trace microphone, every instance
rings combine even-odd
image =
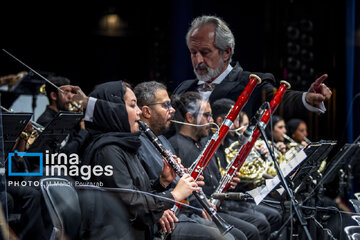
[[[239,141],[240,146],[241,146],[247,143],[250,139],[258,123],[261,119],[265,112],[267,108],[268,103],[266,102],[265,101],[257,111],[254,116],[250,119],[248,127],[246,129],[241,136],[240,136],[238,141]]]
[[[250,195],[246,193],[237,192],[233,192],[231,193],[215,193],[211,195],[211,198],[215,199],[226,200],[253,200],[253,197]]]

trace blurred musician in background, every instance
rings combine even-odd
[[[304,147],[306,147],[310,142],[307,138],[308,135],[307,130],[307,125],[305,121],[301,119],[299,119],[293,118],[295,119],[291,119],[287,122],[287,126],[288,136]]]
[[[213,120],[219,128],[222,124],[229,111],[235,104],[233,100],[225,98],[223,98],[215,101],[212,106]],[[235,131],[229,131],[227,135],[219,146],[218,149],[215,154],[217,162],[220,172],[224,171],[226,169],[227,165],[225,153],[225,149],[237,140],[238,136],[235,132]],[[238,117],[235,119],[234,123],[231,127],[231,130],[232,130],[236,129],[240,127],[240,123],[242,120],[242,116],[240,116],[244,114],[239,113]],[[217,128],[212,128],[214,133],[216,132]]]
[[[273,138],[275,144],[280,151],[284,154],[287,150],[287,148],[285,142],[284,134],[286,134],[286,128],[284,119],[281,116],[277,115],[273,115],[271,120],[265,130],[266,130],[267,137],[270,142]]]
[[[177,156],[181,158],[182,162],[185,167],[190,167],[200,154],[207,143],[211,126],[209,123],[213,123],[212,112],[209,102],[201,98],[200,94],[196,92],[187,92],[182,95],[180,99],[176,99],[173,103],[176,110],[175,116],[175,120],[182,121],[185,125],[181,125],[179,132],[169,139],[176,152]],[[248,239],[256,239],[267,238],[270,233],[270,225],[263,214],[247,208],[246,206],[239,211],[226,206],[226,204],[218,209],[221,216],[229,223],[233,225],[244,233]],[[215,155],[211,160],[209,164],[203,172],[205,184],[203,188],[204,193],[209,197],[214,192],[218,185],[221,177],[218,165],[217,165]],[[239,181],[239,178],[235,176],[232,180],[231,184],[233,190]],[[198,124],[201,126],[195,126],[187,125],[185,123],[194,124]],[[252,211],[250,214],[246,210]]]
[[[64,77],[55,76],[48,79],[55,85],[63,91],[60,91],[52,85],[48,83],[45,84],[45,88],[43,90],[48,98],[49,104],[46,108],[42,115],[37,119],[37,123],[38,123],[45,127],[56,117],[58,113],[62,111],[69,112],[69,111],[76,112],[82,112],[82,108],[78,109],[73,107],[73,97],[77,93],[73,91],[73,86],[69,85],[71,84],[70,80]],[[73,133],[67,138],[63,144],[66,144],[61,148],[61,152],[69,154],[74,153],[82,153],[84,145],[89,135],[85,127],[84,119],[82,119],[79,124],[77,128],[73,130]]]

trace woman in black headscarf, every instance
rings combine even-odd
[[[285,153],[287,149],[286,150],[286,146],[284,143],[285,140],[283,136],[286,132],[285,122],[283,118],[277,115],[273,115],[272,118],[272,120],[266,128],[266,134],[269,140],[273,139],[275,143],[281,151],[283,153]]]
[[[305,122],[301,119],[293,118],[294,119],[290,119],[287,123],[287,127],[288,135],[298,143],[305,147],[308,145],[306,141],[305,140],[308,134],[307,133],[307,126]]]
[[[150,182],[149,178],[136,155],[136,153],[140,145],[138,120],[140,119],[140,109],[138,108],[136,98],[130,86],[120,81],[103,83],[88,96],[103,100],[117,105],[119,110],[111,113],[117,115],[110,118],[116,120],[110,124],[104,125],[93,123],[88,126],[89,131],[92,137],[92,140],[86,150],[83,163],[85,165],[100,165],[104,169],[108,166],[112,167],[113,173],[111,176],[102,175],[93,177],[93,181],[100,181],[107,187],[129,189],[157,193],[164,197],[179,201],[185,199],[194,191],[200,190],[193,178],[186,174],[181,178],[175,188],[171,192],[168,188],[169,184],[175,179],[176,175],[169,165],[165,164],[161,175],[155,182]],[[154,225],[160,218],[165,210],[173,207],[173,202],[168,201],[148,195],[137,192],[121,192],[116,195],[126,207],[128,211],[131,231],[135,239],[152,239],[154,232]]]

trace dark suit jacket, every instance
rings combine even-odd
[[[236,102],[238,98],[248,83],[250,74],[255,74],[261,78],[262,80],[261,84],[256,87],[243,109],[251,118],[265,100],[270,101],[273,97],[275,92],[275,77],[270,73],[264,73],[244,71],[242,67],[237,63],[230,73],[225,78],[219,85],[217,85],[211,94],[209,100],[211,105],[215,101],[221,98],[230,98]],[[301,100],[303,92],[288,90],[282,100],[285,105],[280,104],[279,111],[284,111],[286,119],[294,117],[303,117],[308,112]],[[187,80],[183,82],[174,90],[173,94],[181,95],[183,93],[189,91],[197,91],[198,82],[197,78],[192,80]]]

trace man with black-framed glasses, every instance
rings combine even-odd
[[[147,123],[151,128],[153,132],[157,135],[161,135],[168,129],[170,125],[172,116],[175,112],[175,109],[171,105],[170,99],[167,92],[165,85],[162,84],[155,81],[145,82],[141,83],[134,88],[134,92],[137,97],[138,105],[142,111],[141,120]]]
[[[168,140],[162,135],[169,127],[171,118],[175,111],[171,104],[165,85],[155,81],[139,83],[134,89],[134,92],[137,98],[137,103],[142,112],[140,117],[141,121],[145,122],[158,138],[166,149],[175,154],[175,152]],[[158,222],[158,227],[166,232],[171,233],[171,239],[225,239],[213,223],[205,220],[194,214],[190,213],[187,215],[181,214],[177,216],[170,210],[166,210],[161,218]],[[141,141],[141,145],[138,151],[138,157],[140,160],[151,180],[156,179],[161,173],[163,165],[163,158],[143,132],[139,137]],[[235,235],[237,239],[245,239],[245,235],[238,231],[238,235]],[[229,235],[230,239],[232,239],[232,235]]]

